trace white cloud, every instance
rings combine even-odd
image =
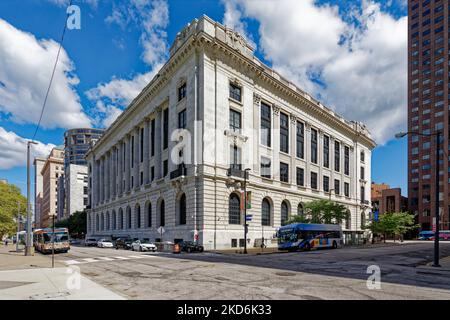
[[[0,169],[10,169],[14,167],[25,166],[26,162],[27,142],[29,140],[24,138],[17,135],[11,131],[7,131],[2,127],[0,127]],[[32,145],[31,152],[32,158],[37,157],[47,157],[51,150],[56,145],[50,144],[46,144],[40,142],[36,145]]]
[[[141,91],[151,80],[163,65],[167,57],[168,50],[167,37],[165,29],[168,25],[169,21],[169,10],[167,0],[130,0],[126,3],[122,3],[118,6],[114,5],[111,15],[108,16],[105,21],[110,24],[118,24],[123,30],[131,25],[136,26],[142,30],[140,38],[140,42],[143,48],[142,59],[149,67],[149,71],[141,74],[138,74],[129,79],[118,78],[114,77],[108,83],[99,83],[96,87],[91,89],[86,92],[86,96],[97,105],[96,116],[97,122],[103,126],[108,126],[120,115],[122,108],[128,105]]]
[[[407,43],[407,18],[403,17],[397,20],[387,13],[382,11],[379,4],[373,1],[363,0],[356,16],[357,24],[349,24],[339,14],[337,6],[317,5],[314,0],[282,0],[276,1],[226,0],[230,5],[225,7],[240,10],[241,17],[258,20],[259,26],[259,47],[266,59],[272,62],[273,67],[324,102],[349,119],[362,121],[366,123],[378,143],[383,143],[391,138],[394,133],[405,126],[406,119],[407,59],[406,55]],[[325,85],[319,85],[312,79],[321,81]]]
[[[52,40],[38,40],[31,34],[19,30],[4,20],[0,19],[0,112],[5,113],[11,121],[18,123],[37,123],[51,75],[59,44]],[[41,125],[46,128],[62,127],[67,128],[82,126],[90,126],[91,122],[88,116],[84,113],[74,86],[79,83],[79,79],[73,73],[75,67],[64,49],[62,49]]]

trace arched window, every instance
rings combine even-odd
[[[127,228],[130,229],[132,228],[132,224],[131,209],[130,207],[127,207]]]
[[[232,193],[229,198],[229,224],[241,224],[240,204],[240,199],[238,195],[234,193]]]
[[[105,227],[104,221],[105,223],[104,214],[105,213],[101,213],[101,230],[103,231]]]
[[[110,230],[110,217],[109,210],[106,214],[106,230]]]
[[[145,225],[149,228],[152,227],[152,207],[151,202],[148,202],[146,206],[147,214],[146,212],[147,218],[147,225]]]
[[[164,226],[165,224],[165,203],[163,199],[160,204],[160,226]]]
[[[136,224],[136,228],[141,228],[141,214],[140,205],[138,204],[136,204],[135,209],[135,213],[136,221],[135,226]]]
[[[284,200],[281,204],[281,225],[285,225],[287,221],[289,218],[289,209],[288,204],[286,200]]]
[[[361,228],[364,228],[366,224],[366,217],[365,212],[361,212]]]
[[[112,215],[112,230],[116,230],[117,228],[117,219],[115,210],[113,210]]]
[[[179,201],[179,224],[181,225],[185,225],[186,223],[186,197],[184,193],[183,193],[180,198]]]
[[[96,231],[99,231],[99,214],[97,214],[96,217]]]
[[[304,207],[302,203],[299,203],[298,206],[297,211],[297,215],[302,216],[304,215]]]
[[[121,207],[119,210],[118,225],[118,229],[121,229],[119,230],[123,229],[123,210]]]
[[[261,221],[262,226],[270,226],[271,224],[271,207],[270,203],[268,199],[264,198],[262,202]]]
[[[347,210],[346,228],[346,229],[350,230],[351,228],[351,215],[349,210]]]

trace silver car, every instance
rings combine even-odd
[[[149,251],[154,252],[158,249],[157,248],[154,244],[147,240],[137,240],[132,243],[131,248],[132,251]]]

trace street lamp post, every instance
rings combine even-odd
[[[31,216],[30,191],[30,152],[31,144],[38,144],[35,142],[31,140],[27,142],[27,226],[26,241],[25,256],[29,256],[33,255],[32,248],[32,229]]]
[[[248,229],[247,220],[247,192],[246,188],[247,184],[247,177],[248,171],[252,170],[250,168],[246,168],[244,171],[244,254],[247,254],[247,233]]]
[[[398,133],[394,136],[398,139],[410,134],[415,135],[428,136],[436,136],[436,149],[435,172],[435,219],[436,221],[434,245],[434,261],[432,266],[436,267],[440,267],[439,260],[439,238],[440,224],[439,201],[439,165],[440,137],[441,133],[438,129],[434,132],[429,134],[425,134],[417,132],[404,132]]]

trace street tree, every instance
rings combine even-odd
[[[415,224],[414,216],[406,212],[396,212],[392,213],[387,213],[380,215],[378,221],[373,221],[368,224],[365,228],[370,230],[374,234],[384,234],[384,240],[385,242],[388,235],[394,235],[394,241],[396,236],[402,237],[406,232],[419,228],[419,226]]]
[[[307,223],[330,224],[340,224],[344,220],[348,218],[348,209],[344,205],[328,200],[315,200],[305,204],[305,215],[297,215],[289,219],[288,223]]]
[[[26,199],[21,193],[20,189],[16,186],[12,184],[4,183],[0,183],[0,239],[5,236],[9,236],[13,234],[17,231],[17,218],[20,209],[20,214],[23,218],[26,214]]]
[[[87,230],[87,215],[86,211],[76,211],[68,218],[59,221],[55,223],[55,227],[63,227],[68,228],[69,232],[72,236],[79,237],[82,235],[86,234]]]

